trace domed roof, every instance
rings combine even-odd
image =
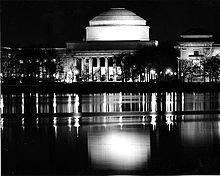
[[[111,8],[111,9],[105,12],[104,12],[90,20],[89,25],[92,26],[106,26],[111,25],[109,26],[116,25],[130,25],[134,26],[138,25],[138,26],[142,25],[146,25],[146,21],[142,18],[138,16],[134,13],[130,11],[125,9],[126,8]]]

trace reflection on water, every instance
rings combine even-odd
[[[39,119],[33,123],[28,123],[27,118],[23,118],[21,124],[8,121],[2,129],[2,163],[3,173],[28,174],[97,174],[150,174],[201,174],[220,173],[220,125],[219,121],[175,121],[176,116],[126,116],[100,117],[88,117],[84,119],[77,116],[75,117],[55,117],[51,119],[51,123],[45,123],[45,121]],[[219,118],[220,115],[209,115],[215,116]],[[185,115],[186,118],[191,115]]]
[[[167,92],[165,93],[139,93],[135,94],[125,93],[109,93],[81,95],[75,94],[40,94],[38,93],[34,94],[28,93],[30,94],[12,95],[1,95],[1,100],[0,104],[1,112],[5,114],[12,113],[17,113],[21,114],[28,113],[68,113],[91,112],[124,112],[128,111],[145,112],[163,112],[186,111],[201,111],[220,110],[220,93],[179,93],[173,92],[169,93]]]
[[[0,107],[3,114],[0,120],[2,146],[2,172],[9,175],[16,174],[80,174],[183,174],[220,174],[220,116],[219,93],[174,93],[156,93],[126,94],[122,93],[114,94],[90,94],[86,95],[72,94],[27,94],[23,93],[19,95],[2,95]],[[175,115],[170,112],[181,112],[186,111],[190,114],[181,114]],[[139,112],[153,112],[148,115],[144,115]],[[205,113],[194,114],[193,111],[202,111]],[[215,114],[209,112],[215,110]],[[111,112],[119,112],[112,115]],[[87,117],[82,113],[88,113]]]
[[[145,130],[134,127],[129,128],[125,127],[123,130],[119,127],[116,126],[111,128],[107,127],[103,127],[98,130],[90,129],[88,132],[88,155],[91,160],[91,162],[93,169],[97,169],[101,168],[106,170],[121,170],[126,171],[130,170],[134,171],[135,170],[140,170],[147,167],[148,161],[150,157],[150,134],[149,127]]]

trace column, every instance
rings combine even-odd
[[[93,81],[93,61],[91,57],[89,59],[89,81]]]
[[[74,70],[73,69],[74,76],[73,74],[74,78],[73,76],[73,81],[76,82],[76,74],[77,62],[77,58],[73,58],[73,62]]]
[[[82,56],[81,61],[81,72],[85,72],[84,71],[84,58]],[[81,73],[81,74],[82,74],[83,73]]]
[[[116,67],[116,59],[115,58],[111,58],[113,59],[113,80],[116,81],[117,70]]]
[[[97,69],[99,69],[99,74],[97,80],[98,81],[100,81],[101,75],[101,70],[100,61],[100,57],[97,57]]]
[[[108,59],[109,58],[105,57],[105,68],[106,72],[105,77],[106,75],[106,80],[108,83],[109,79],[109,70],[108,63]]]

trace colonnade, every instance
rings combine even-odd
[[[104,81],[108,82],[109,81],[120,81],[121,72],[121,68],[119,63],[116,60],[116,58],[110,56],[106,57],[93,57],[89,56],[85,57],[78,56],[71,59],[73,59],[73,65],[74,67],[70,69],[76,69],[71,71],[73,72],[74,81],[76,81],[80,78],[84,81]]]

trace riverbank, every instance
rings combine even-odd
[[[35,93],[33,92],[46,93],[54,92],[59,93],[100,93],[107,92],[111,93],[122,92],[172,92],[207,92],[220,91],[220,83],[191,83],[169,82],[151,83],[141,82],[79,82],[75,83],[68,84],[52,83],[48,84],[28,85],[7,85],[1,84],[1,91],[3,94],[8,93],[15,93],[28,92]]]

